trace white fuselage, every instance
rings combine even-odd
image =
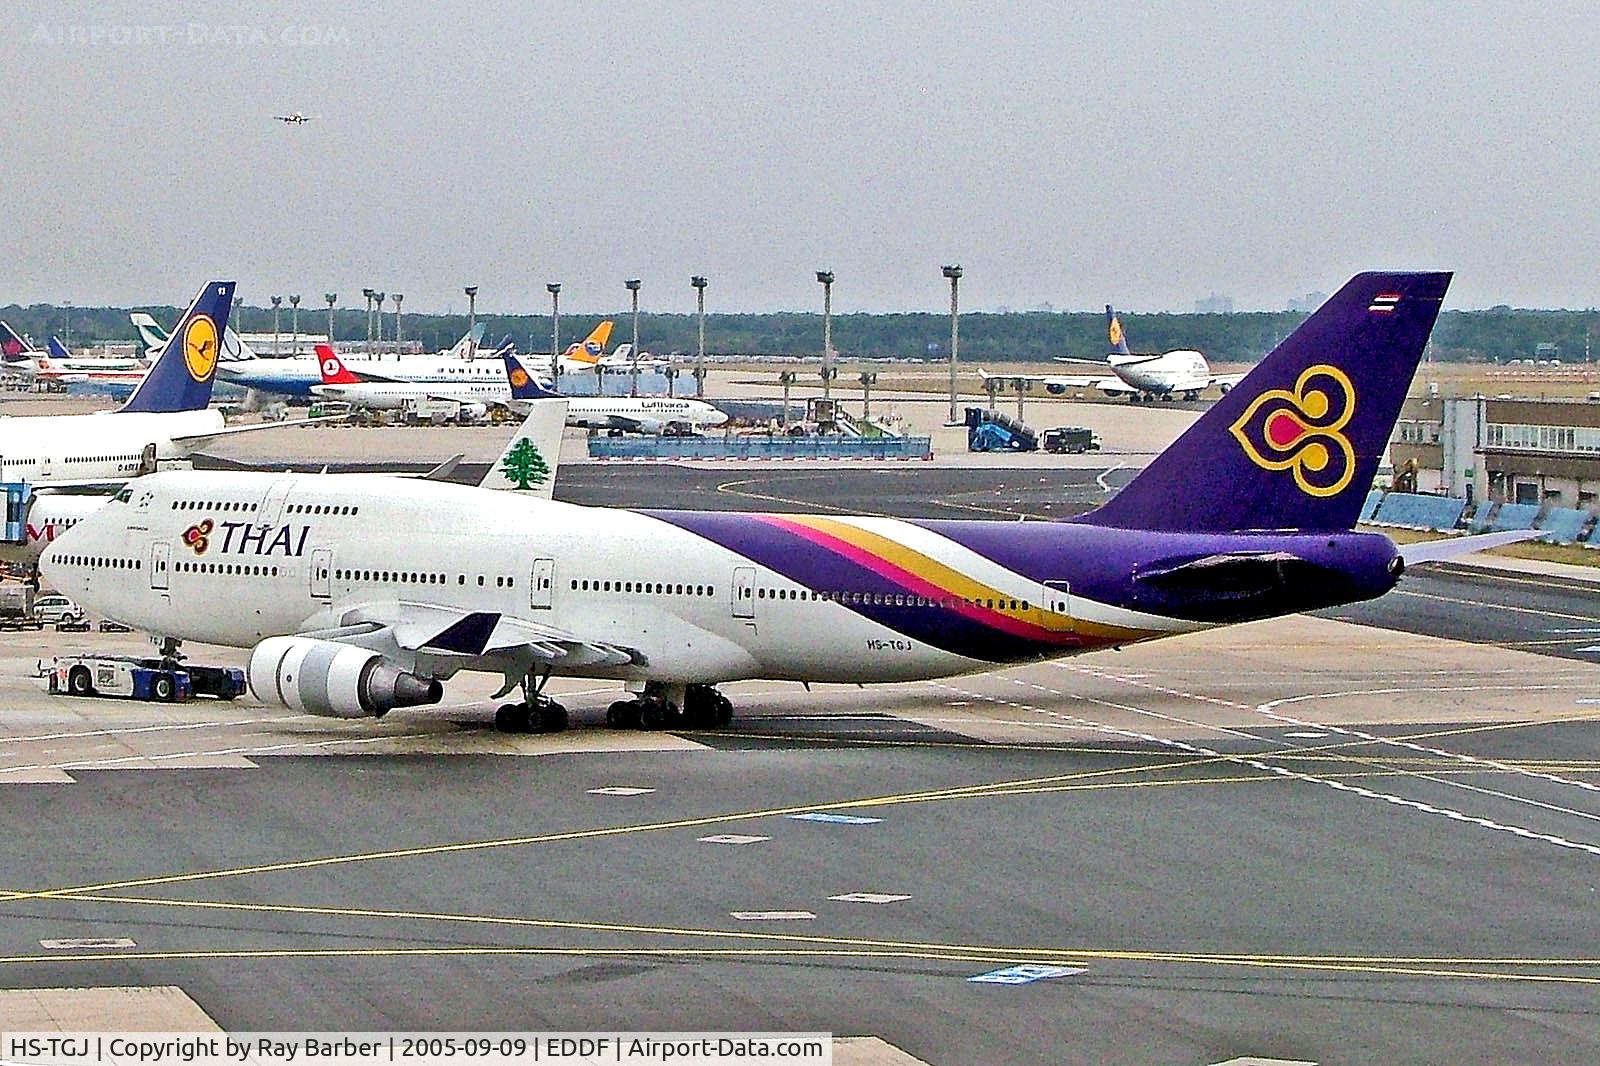
[[[175,441],[175,437],[198,436],[224,428],[223,414],[211,409],[165,413],[106,412],[93,414],[38,416],[16,416],[0,418],[0,480],[47,484],[53,481],[119,480],[137,474],[152,450],[155,461],[188,457],[195,446]]]
[[[25,524],[23,542],[19,544],[0,543],[0,560],[16,563],[32,563],[58,537],[100,509],[111,498],[107,494],[43,493],[35,496],[30,506]]]
[[[1210,384],[1212,376],[1208,363],[1200,352],[1191,350],[1173,350],[1154,358],[1136,356],[1110,355],[1109,361],[1114,373],[1128,385],[1143,392],[1160,394],[1203,390]]]
[[[625,510],[585,507],[466,487],[365,475],[300,475],[190,471],[144,477],[54,545],[41,562],[53,586],[102,614],[159,635],[249,648],[267,637],[333,629],[362,609],[492,612],[640,651],[641,664],[556,667],[560,675],[708,683],[755,677],[819,681],[880,682],[950,675],[994,666],[905,636],[834,599],[851,591],[808,589],[740,553],[659,517]],[[1046,607],[1041,586],[917,525],[885,519],[862,519],[878,536],[897,537],[1000,596],[1029,602],[1042,620],[1070,621],[1085,605]],[[1105,622],[1149,635],[1204,627],[1089,605]]]

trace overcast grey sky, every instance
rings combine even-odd
[[[1450,305],[1589,306],[1600,303],[1600,18],[1587,6],[1403,4],[922,5],[908,2],[456,5],[397,0],[362,10],[334,3],[188,5],[12,3],[0,10],[0,67],[6,114],[0,208],[0,302],[183,302],[207,277],[235,277],[249,303],[298,290],[315,306],[327,290],[358,306],[363,285],[407,293],[407,310],[462,308],[461,284],[481,285],[480,308],[544,310],[546,280],[563,281],[564,308],[601,313],[625,306],[624,277],[641,276],[646,309],[692,310],[691,272],[708,274],[710,310],[812,309],[821,305],[814,269],[834,269],[836,310],[935,310],[947,300],[940,263],[962,262],[964,307],[1187,309],[1214,290],[1245,308],[1281,308],[1289,295],[1335,288],[1356,269],[1394,266],[1456,269]],[[270,118],[297,108],[317,120],[296,128]]]

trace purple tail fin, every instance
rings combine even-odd
[[[1076,521],[1109,527],[1209,532],[1288,529],[1327,531],[1353,528],[1449,285],[1450,273],[1382,273],[1359,274],[1342,288],[1109,502]]]
[[[126,412],[170,412],[204,409],[209,404],[223,335],[227,325],[235,282],[212,281],[202,288],[169,337],[162,351],[133,393],[120,410]]]

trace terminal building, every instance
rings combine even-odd
[[[1600,401],[1491,398],[1479,396],[1413,398],[1405,402],[1390,448],[1397,490],[1454,497],[1473,503],[1491,502],[1600,512]]]

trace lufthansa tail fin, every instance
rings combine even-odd
[[[513,399],[520,400],[550,399],[561,398],[559,394],[544,387],[525,369],[514,354],[505,354],[504,359],[507,377]]]
[[[1382,272],[1358,274],[1267,356],[1114,498],[1076,521],[1109,527],[1206,532],[1291,529],[1325,531],[1353,528],[1451,280],[1451,274]]]
[[[565,398],[539,400],[531,403],[529,412],[521,427],[497,460],[491,464],[480,484],[482,488],[518,491],[546,499],[551,497],[558,470],[561,444],[568,404]]]
[[[120,411],[134,413],[172,412],[204,409],[210,401],[223,333],[227,325],[235,283],[230,281],[212,281],[201,290],[180,320],[147,373]]]
[[[1112,354],[1121,355],[1132,355],[1126,340],[1125,332],[1119,317],[1114,311],[1112,305],[1107,304],[1105,308],[1107,323],[1109,350]]]

